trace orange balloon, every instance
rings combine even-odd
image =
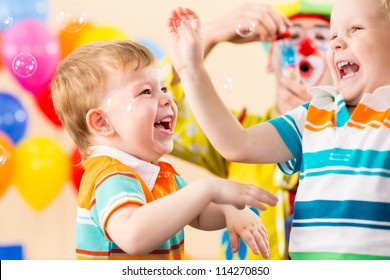
[[[70,177],[70,160],[56,143],[50,139],[42,138],[31,138],[26,140],[15,149],[15,170],[14,181],[15,185],[28,204],[37,210],[41,210],[51,203],[61,190],[64,185]]]
[[[74,33],[67,32],[63,30],[59,33],[59,39],[61,47],[62,53],[62,58],[64,58],[68,55],[74,50],[78,47],[77,43],[80,39],[81,38],[85,36],[85,34],[88,34],[93,27],[91,23],[86,23],[86,24],[83,29],[78,32]]]
[[[12,142],[10,138],[5,134],[0,132],[0,197],[4,194],[10,184],[12,179],[12,175],[14,172],[14,161],[13,157],[14,151],[14,147]]]

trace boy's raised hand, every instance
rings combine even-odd
[[[200,34],[201,30],[201,25],[199,17],[191,9],[179,7],[172,11],[168,19],[168,26],[170,41],[170,50],[171,58],[175,68],[178,73],[184,71],[186,67],[194,63],[203,63],[203,48]]]

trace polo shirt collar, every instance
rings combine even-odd
[[[323,97],[329,96],[333,97],[334,100],[338,94],[338,93],[335,87],[331,86],[316,86],[308,88],[308,93],[312,95],[314,98],[314,96]]]
[[[368,107],[381,112],[388,110],[390,106],[390,85],[386,85],[388,86],[383,86],[376,89],[372,94],[368,94],[364,95],[362,99],[362,103],[363,103]]]
[[[139,175],[146,184],[151,191],[155,184],[157,178],[160,171],[160,166],[141,160],[127,153],[115,148],[103,145],[96,145],[91,147],[92,152],[90,157],[107,156],[115,159],[132,169]],[[161,158],[160,161],[167,162],[166,158]]]
[[[387,108],[390,104],[390,85],[385,85],[387,86],[382,86],[374,90],[375,91],[371,94],[364,94],[362,98],[362,100],[369,99],[373,99],[378,100],[379,103]],[[335,98],[339,95],[335,87],[331,86],[315,86],[310,88],[309,87],[308,92],[313,96],[318,96],[320,97],[331,96]]]

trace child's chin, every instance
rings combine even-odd
[[[171,144],[167,145],[166,144],[163,148],[164,151],[163,152],[164,155],[171,153],[173,149],[173,141]]]

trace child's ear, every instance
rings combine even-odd
[[[99,109],[92,109],[90,110],[89,110],[86,116],[86,121],[89,128],[92,134],[96,134],[102,136],[112,136],[115,132],[114,128],[112,127],[107,119],[107,116]]]

